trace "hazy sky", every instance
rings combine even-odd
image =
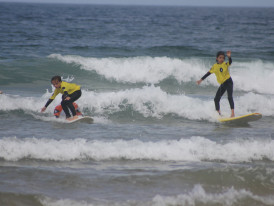
[[[0,0],[0,2],[27,2],[48,3],[71,3],[92,4],[116,4],[137,5],[172,5],[193,6],[228,6],[261,7],[274,7],[274,0]]]

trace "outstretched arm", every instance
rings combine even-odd
[[[48,106],[53,100],[54,99],[49,99],[45,105],[41,110],[41,112],[44,112]]]
[[[231,58],[231,51],[227,51],[227,57],[230,58]]]
[[[207,72],[201,79],[196,82],[198,85],[202,83],[201,82],[205,79],[210,75],[212,74],[209,72]]]

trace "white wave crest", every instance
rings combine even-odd
[[[109,201],[105,200],[100,202],[96,201],[95,203],[89,203],[85,201],[78,201],[67,199],[54,200],[50,198],[40,198],[40,202],[45,206],[112,206],[110,205],[119,206],[130,206],[134,205],[139,206],[175,206],[180,205],[184,206],[206,205],[218,205],[223,206],[240,205],[247,200],[250,202],[251,200],[254,204],[261,205],[274,205],[274,195],[266,196],[262,196],[256,195],[251,192],[244,189],[236,189],[232,187],[230,188],[225,188],[221,191],[217,193],[207,192],[205,190],[200,184],[196,184],[192,190],[187,193],[174,196],[167,196],[157,195],[150,201],[143,201],[129,200],[125,202],[117,202]]]
[[[247,199],[252,200],[252,202],[257,202],[257,204],[272,205],[274,204],[274,196],[261,196],[255,195],[251,192],[244,189],[237,190],[232,187],[223,192],[215,193],[207,193],[201,185],[195,185],[192,191],[187,194],[182,194],[174,197],[170,196],[169,197],[165,197],[158,195],[153,199],[154,206],[163,206],[188,205],[193,206],[202,204],[211,205],[224,205],[222,206],[240,205],[240,201],[244,201]]]
[[[197,98],[193,98],[185,95],[172,95],[168,94],[160,89],[160,87],[146,86],[140,89],[130,89],[122,91],[114,92],[97,93],[91,92],[86,93],[81,100],[84,107],[89,107],[94,109],[97,113],[101,114],[107,112],[109,114],[125,110],[126,107],[131,106],[133,110],[139,112],[145,117],[150,117],[161,118],[165,115],[170,114],[176,114],[182,117],[195,120],[199,120],[206,119],[212,121],[216,121],[216,115],[211,101],[203,101]],[[91,100],[93,101],[91,104]]]
[[[110,113],[122,111],[127,105],[132,105],[134,111],[141,113],[144,117],[152,117],[161,118],[165,115],[170,114],[175,114],[181,117],[193,120],[205,120],[213,122],[216,122],[218,117],[216,114],[213,98],[204,100],[194,97],[188,96],[183,94],[179,95],[172,95],[165,92],[160,87],[150,86],[144,86],[143,88],[123,90],[125,91],[98,93],[90,92],[84,93],[84,94],[80,101],[83,106],[93,108],[97,113],[101,114],[107,111]],[[243,115],[252,112],[259,112],[266,116],[274,116],[274,97],[251,93],[248,93],[240,97],[236,97],[234,100],[235,104],[235,110],[237,115]],[[224,96],[221,101],[221,109],[224,115],[229,115],[230,111],[230,107],[226,96]]]
[[[114,80],[118,82],[123,82],[135,83],[142,82],[156,84],[169,77],[175,78],[179,83],[184,82],[191,82],[195,83],[195,81],[201,78],[210,68],[211,64],[215,64],[213,59],[211,63],[207,60],[199,59],[183,59],[164,57],[151,57],[147,56],[141,57],[119,58],[97,58],[76,56],[68,55],[64,56],[59,54],[53,54],[48,57],[70,64],[78,65],[82,69],[96,72],[109,80]],[[251,62],[238,62],[234,60],[230,70],[231,75],[234,81],[234,86],[236,90],[269,94],[274,94],[274,80],[273,82],[274,74],[274,62],[264,62],[259,60]],[[209,85],[219,86],[213,74],[204,81],[202,85]]]
[[[95,71],[99,74],[110,80],[114,80],[120,82],[126,82],[135,83],[139,82],[152,83],[158,83],[167,77],[172,76],[180,82],[188,82],[193,81],[200,78],[201,74],[205,71],[208,66],[203,65],[202,61],[192,60],[183,60],[174,58],[164,57],[142,57],[120,58],[90,58],[78,56],[70,56],[72,55],[63,56],[59,54],[53,54],[48,57],[54,58],[66,63],[79,65],[83,69],[91,71]]]
[[[188,96],[183,94],[177,95],[168,94],[159,87],[151,86],[143,86],[145,87],[112,92],[105,92],[83,91],[83,95],[77,102],[82,111],[87,109],[98,116],[106,116],[129,109],[139,113],[146,117],[162,118],[164,116],[170,114],[175,114],[181,117],[193,120],[205,120],[213,122],[216,122],[218,117],[215,111],[213,99],[201,99],[196,97]],[[241,115],[253,112],[259,112],[266,116],[274,116],[274,97],[252,93],[248,93],[240,97],[234,98],[236,114]],[[15,96],[7,95],[1,95],[0,102],[1,106],[0,110],[4,111],[8,111],[21,109],[28,112],[39,112],[51,94],[50,92],[46,92],[41,98]],[[55,107],[57,105],[61,102],[61,95],[59,95],[54,102],[50,105],[46,111],[46,115],[52,115]],[[230,108],[225,95],[221,101],[221,109],[224,114],[229,114]]]
[[[0,139],[0,158],[10,161],[17,161],[26,158],[43,160],[47,161],[51,160],[56,161],[60,161],[83,160],[87,159],[102,160],[120,159],[137,160],[174,161],[195,161],[193,162],[208,161],[245,162],[267,159],[274,162],[274,140],[251,140],[233,141],[223,144],[217,143],[203,137],[191,137],[190,139],[170,140],[165,140],[154,142],[145,142],[138,140],[127,140],[101,141],[96,140],[90,141],[85,139],[63,140],[45,139],[29,138],[19,139],[15,137],[7,137]]]

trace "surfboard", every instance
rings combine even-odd
[[[94,122],[93,118],[89,116],[81,116],[83,117],[79,116],[78,117],[78,118],[74,120],[70,121],[66,121],[66,123],[70,123],[68,124],[79,122],[91,124]]]
[[[258,113],[251,113],[249,114],[236,117],[223,118],[219,118],[219,121],[223,123],[227,123],[240,124],[245,124],[252,121],[256,121],[262,118],[262,114]]]

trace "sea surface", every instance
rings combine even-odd
[[[149,6],[127,6],[0,3],[0,90],[4,92],[0,97],[0,206],[193,206],[274,206],[274,8],[165,7]],[[196,83],[210,68],[215,62],[215,54],[220,50],[231,50],[233,62],[229,70],[234,82],[235,112],[237,116],[253,112],[263,113],[262,119],[242,125],[219,124],[213,99],[218,88],[218,84],[214,75],[209,76],[199,87]],[[83,114],[94,117],[94,124],[66,124],[63,114],[59,120],[53,116],[53,109],[61,102],[61,94],[50,104],[45,113],[39,112],[54,90],[49,80],[55,75],[62,75],[62,80],[82,85],[82,96],[77,102]],[[221,100],[221,109],[223,116],[231,115],[226,93]]]

